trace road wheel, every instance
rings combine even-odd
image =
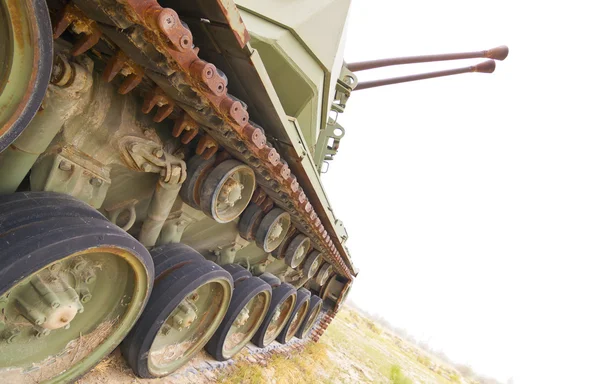
[[[273,208],[261,221],[256,232],[256,242],[258,246],[266,252],[269,253],[273,251],[283,242],[288,231],[291,225],[291,219],[289,214],[281,209],[277,208]]]
[[[216,360],[223,361],[229,359],[239,352],[250,340],[261,325],[268,311],[271,300],[271,287],[265,282],[259,278],[255,277],[251,277],[242,281],[235,287],[230,305],[226,315],[218,329],[208,343],[205,348]]]
[[[180,196],[185,203],[198,210],[201,210],[200,201],[201,195],[200,191],[207,174],[211,171],[215,161],[214,155],[207,160],[200,156],[196,155],[187,160],[187,177],[180,191]]]
[[[276,340],[282,344],[285,344],[291,340],[295,335],[307,314],[309,307],[311,294],[306,288],[300,288],[297,292],[297,298],[295,307],[291,314],[290,319],[286,324],[278,336]]]
[[[153,248],[151,254],[155,267],[155,279],[157,280],[176,269],[180,268],[185,265],[195,262],[205,261],[205,258],[198,252],[189,246],[182,243],[172,243]]]
[[[252,275],[249,271],[238,264],[228,264],[223,266],[224,269],[230,273],[233,279],[235,285],[236,285],[243,280],[250,278]]]
[[[51,24],[46,1],[30,0],[11,1],[7,0],[0,0],[0,152],[7,148],[23,131],[38,111],[46,91],[49,82],[53,64],[53,48]]]
[[[294,238],[289,244],[285,252],[285,262],[289,267],[294,268],[298,267],[302,262],[307,255],[310,248],[311,243],[309,238],[302,234],[297,234]]]
[[[206,343],[214,333],[225,315],[231,299],[233,288],[233,282],[230,274],[214,263],[206,260],[197,253],[197,259],[176,269],[164,272],[161,277],[156,280],[154,289],[142,317],[122,344],[123,355],[137,375],[144,378],[161,377],[172,373],[192,358]]]
[[[302,269],[304,276],[310,279],[314,277],[318,270],[322,258],[320,252],[315,250],[309,254],[305,260],[304,265]]]
[[[294,308],[296,300],[296,289],[291,285],[287,283],[282,283],[273,289],[273,296],[266,316],[262,324],[252,339],[252,342],[257,346],[262,348],[268,345],[275,340],[286,324],[290,317]]]
[[[254,192],[256,182],[253,170],[248,166],[236,160],[226,160],[211,170],[200,188],[200,206],[203,212],[219,223],[227,223],[232,221],[242,214],[248,205]]]
[[[4,382],[69,382],[84,374],[118,345],[138,319],[150,294],[154,277],[153,263],[146,249],[126,232],[104,219],[93,217],[92,211],[81,210],[78,216],[66,197],[58,210],[50,204],[40,205],[37,214],[37,220],[18,222],[9,219],[0,226],[0,241],[3,245],[0,251],[0,367]],[[12,211],[6,204],[1,218],[18,216],[18,212],[31,209],[30,203],[12,204]],[[7,200],[17,201],[15,196],[9,196]]]
[[[304,339],[310,332],[314,325],[321,310],[323,304],[322,299],[315,295],[313,295],[310,299],[308,314],[303,321],[296,333],[296,337],[300,339]]]
[[[256,232],[259,225],[261,221],[265,214],[260,207],[256,204],[250,203],[244,212],[240,217],[238,225],[238,230],[241,237],[246,240],[251,241],[255,239]]]

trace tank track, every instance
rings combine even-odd
[[[332,310],[323,310],[320,314],[309,336],[303,339],[299,339],[295,338],[286,344],[282,344],[274,342],[264,348],[257,347],[250,343],[247,346],[245,356],[236,356],[235,358],[220,362],[212,359],[209,355],[204,356],[205,358],[196,363],[190,362],[180,370],[168,376],[173,379],[190,375],[200,375],[208,373],[218,373],[236,366],[237,364],[245,362],[255,364],[261,361],[267,360],[276,355],[285,354],[291,354],[296,352],[300,352],[311,342],[318,342],[322,334],[327,328],[337,313]]]
[[[340,275],[352,281],[352,273],[342,258],[334,239],[336,235],[329,233],[287,164],[268,141],[262,128],[252,123],[243,102],[227,93],[227,79],[218,68],[198,57],[199,49],[193,45],[193,35],[180,20],[176,11],[161,7],[156,0],[79,0],[65,6],[54,18],[53,29],[55,40],[69,28],[78,35],[72,51],[75,56],[89,51],[106,63],[103,76],[105,81],[121,78],[120,93],[138,92],[144,96],[143,113],[149,113],[154,107],[158,107],[154,120],[160,122],[168,117],[175,120],[172,134],[187,146],[197,135],[201,135],[195,153],[208,157],[215,153],[219,146],[233,157],[241,160],[254,169],[259,186],[252,200],[268,207],[271,200],[278,206],[289,212],[297,229],[306,234],[313,244]],[[112,57],[93,48],[100,42],[114,51]]]

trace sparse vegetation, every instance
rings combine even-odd
[[[264,382],[263,373],[263,369],[260,365],[247,363],[242,363],[231,373],[223,373],[221,376],[219,381],[222,383],[241,384],[260,384]]]
[[[403,374],[401,369],[399,365],[394,365],[391,367],[390,378],[391,382],[394,384],[413,384],[413,382]]]
[[[403,384],[424,383],[457,384],[500,384],[496,380],[479,376],[467,365],[455,366],[437,354],[426,350],[408,337],[401,337],[397,329],[391,329],[378,319],[357,311],[350,306],[345,306],[338,314],[319,343],[308,343],[301,353],[276,355],[270,359],[254,359],[253,363],[240,360],[230,369],[205,375],[184,367],[169,378],[167,382],[174,384],[194,383],[199,384],[209,383],[254,384],[262,383],[303,384],[321,383],[326,384],[381,383]],[[94,371],[78,382],[88,384],[114,384],[123,382],[152,383],[153,380],[136,379],[119,354],[113,354],[96,367]]]

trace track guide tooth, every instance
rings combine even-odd
[[[217,151],[219,147],[217,143],[213,138],[208,135],[203,135],[200,139],[197,145],[196,154],[200,156],[204,159],[208,159],[214,155]]]
[[[95,21],[90,19],[74,5],[69,3],[61,10],[53,26],[53,38],[57,39],[66,31],[68,27],[72,26],[73,31],[81,36],[77,40],[72,49],[71,53],[75,56],[83,54],[97,44],[102,36],[102,33]]]

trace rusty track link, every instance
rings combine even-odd
[[[139,28],[143,39],[126,36],[127,41],[141,51],[152,49],[165,60],[159,66],[163,73],[153,72],[152,68],[144,68],[144,63],[136,62],[123,51],[117,51],[108,64],[104,74],[106,81],[114,79],[119,72],[126,77],[119,89],[119,93],[128,93],[148,77],[158,85],[150,95],[146,95],[143,112],[148,113],[155,106],[159,106],[154,121],[162,121],[174,113],[177,107],[179,113],[173,131],[175,137],[182,135],[183,144],[189,143],[199,132],[202,127],[206,132],[195,151],[208,157],[217,151],[219,143],[236,157],[242,159],[255,169],[259,182],[277,204],[291,213],[296,225],[311,238],[313,245],[321,250],[325,259],[341,274],[351,280],[352,275],[336,246],[295,177],[276,149],[268,143],[262,129],[251,123],[248,113],[241,102],[227,94],[226,79],[220,76],[216,67],[198,57],[199,49],[194,46],[192,34],[182,23],[174,10],[161,7],[156,0],[100,0],[94,6],[113,22],[118,33],[126,29]],[[74,54],[81,54],[90,49],[100,40],[98,31],[103,30],[100,21],[93,20],[70,2],[55,23],[55,39],[71,25],[74,32],[83,35],[76,44]],[[125,50],[124,42],[114,42],[106,33],[100,37]],[[181,96],[184,87],[188,98]]]

